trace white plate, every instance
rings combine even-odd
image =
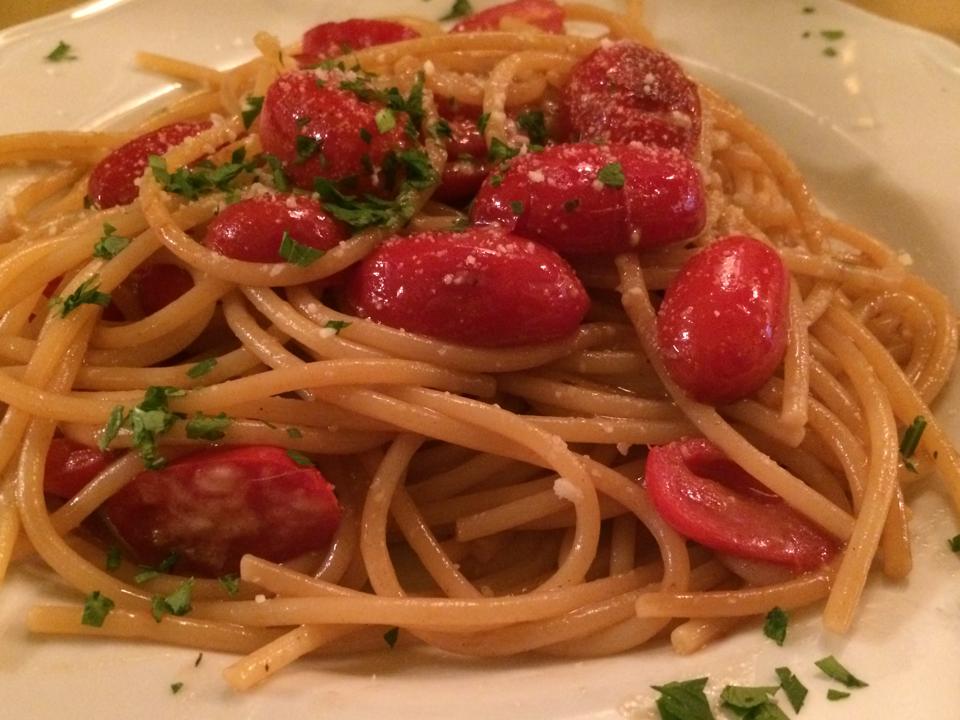
[[[196,651],[132,644],[29,637],[23,628],[24,613],[37,597],[57,597],[56,587],[24,569],[15,571],[0,596],[0,709],[36,720],[71,715],[109,720],[148,717],[231,718],[551,718],[654,718],[652,684],[707,675],[716,692],[726,683],[772,684],[774,667],[789,665],[812,690],[801,717],[954,718],[960,706],[960,598],[960,560],[948,551],[945,539],[957,533],[957,523],[935,491],[914,504],[917,569],[905,585],[872,580],[854,631],[846,638],[825,636],[814,613],[793,622],[785,648],[778,648],[753,627],[695,656],[678,659],[667,647],[581,663],[544,660],[475,661],[400,651],[332,661],[305,660],[250,694],[232,694],[218,677],[229,658],[209,653],[195,669]],[[803,169],[823,203],[911,254],[918,269],[960,300],[960,200],[960,48],[938,38],[884,21],[831,0],[765,2],[754,0],[650,0],[649,17],[658,36],[696,75],[736,100],[786,147]],[[133,70],[131,58],[138,48],[226,67],[251,55],[253,32],[265,28],[290,41],[312,23],[353,14],[408,13],[438,17],[450,9],[448,0],[360,0],[351,4],[306,0],[101,0],[75,10],[0,33],[0,81],[5,101],[0,133],[46,128],[92,128],[172,89],[166,80]],[[841,703],[826,702],[828,683],[811,663],[831,652],[871,685]],[[42,60],[61,38],[73,46],[79,61],[51,64]],[[940,408],[956,439],[960,425],[953,413],[959,394],[956,382]],[[828,43],[818,31],[844,29],[836,58],[821,54]],[[169,684],[180,681],[184,689],[173,697]]]

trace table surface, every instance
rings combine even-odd
[[[954,41],[960,43],[960,0],[845,0],[864,9],[892,19],[937,33]],[[78,0],[21,0],[20,2],[8,1],[0,2],[0,29],[79,4]]]

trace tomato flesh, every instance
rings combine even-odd
[[[705,439],[690,438],[649,449],[644,482],[651,501],[662,518],[680,534],[708,548],[738,557],[774,563],[798,572],[811,570],[821,566],[837,553],[838,548],[834,540],[819,528],[797,513],[724,455],[722,451]]]
[[[181,122],[168,125],[140,136],[113,150],[93,168],[88,183],[88,196],[95,206],[102,209],[129,204],[135,200],[139,192],[136,182],[147,168],[149,155],[161,155],[185,140],[211,127],[211,122]]]
[[[451,32],[497,31],[501,29],[501,21],[505,18],[511,18],[536,27],[549,33],[560,34],[564,32],[565,11],[554,0],[516,0],[488,8],[473,14],[460,21],[452,28]]]
[[[588,294],[570,266],[550,249],[495,228],[475,228],[462,232],[428,232],[388,240],[361,262],[346,288],[348,301],[356,313],[387,325],[457,343],[476,346],[503,347],[548,342],[569,336],[577,329],[589,306]]]
[[[75,442],[65,437],[57,437],[52,440],[45,462],[44,491],[49,494],[68,501],[108,466],[111,461],[116,457],[115,453],[104,452]]]
[[[335,57],[348,52],[419,37],[416,31],[400,23],[385,20],[353,18],[345,21],[320,23],[307,31],[302,36],[302,51],[298,59],[302,65],[312,65],[325,58]]]
[[[730,236],[715,242],[688,260],[668,288],[658,312],[657,327],[658,345],[670,377],[687,393],[698,401],[715,405],[731,403],[756,391],[771,377],[781,362],[787,347],[789,276],[778,254],[760,241],[746,236]]]
[[[122,540],[133,549],[141,563],[156,564],[175,551],[182,557],[176,568],[213,576],[236,571],[242,556],[249,553],[280,563],[309,551],[322,551],[328,546],[339,524],[341,512],[332,487],[316,468],[299,466],[282,448],[270,446],[243,446],[208,449],[181,457],[160,470],[142,472],[104,505],[106,518]]]
[[[629,145],[598,146],[592,143],[552,145],[541,152],[527,154],[512,160],[508,169],[489,175],[471,208],[472,221],[482,224],[497,223],[519,235],[540,241],[565,255],[589,255],[610,254],[655,247],[693,237],[701,231],[705,223],[706,209],[702,179],[695,165],[678,152],[656,147]],[[605,174],[616,168],[622,173],[619,186]]]
[[[690,156],[696,152],[701,130],[701,108],[697,88],[676,62],[665,53],[633,42],[623,41],[599,48],[575,66],[563,90],[563,106],[574,138],[613,142],[638,142],[679,149]]]

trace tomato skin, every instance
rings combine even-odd
[[[701,130],[701,111],[699,95],[696,86],[673,59],[661,51],[645,47],[635,42],[623,41],[597,49],[574,67],[564,88],[562,96],[567,122],[574,138],[614,142],[639,142],[678,149],[691,156],[696,152]]]
[[[745,236],[729,236],[715,242],[689,259],[668,288],[658,312],[657,329],[658,344],[669,375],[687,393],[698,401],[711,404],[727,404],[752,394],[771,377],[783,358],[787,344],[789,276],[778,254],[758,240]]]
[[[280,159],[286,173],[294,184],[303,189],[312,190],[315,176],[337,181],[357,177],[357,191],[376,189],[380,185],[369,169],[381,166],[389,151],[405,148],[411,144],[404,130],[407,119],[406,113],[396,113],[396,126],[381,134],[376,125],[376,113],[384,107],[380,102],[363,102],[353,93],[339,87],[341,80],[335,72],[326,80],[320,80],[313,73],[300,71],[282,74],[268,87],[259,121],[260,135],[264,150]],[[297,154],[297,137],[306,137],[316,142],[317,152],[306,156]],[[369,144],[360,136],[363,129],[370,139]]]
[[[499,31],[502,18],[509,17],[539,28],[549,33],[560,34],[564,32],[565,11],[554,0],[516,0],[488,8],[473,14],[460,21],[452,28],[450,32]]]
[[[538,153],[530,153],[514,159],[506,171],[492,173],[485,182],[471,208],[472,221],[482,224],[498,223],[519,235],[540,241],[565,255],[602,255],[655,247],[693,237],[702,230],[707,215],[702,179],[695,165],[678,152],[650,146],[630,145],[599,146],[590,142],[550,146]],[[619,162],[624,178],[623,187],[610,187],[597,180],[601,168]]]
[[[252,262],[284,262],[278,251],[285,231],[300,244],[321,250],[328,250],[347,238],[347,233],[339,223],[326,213],[320,203],[307,196],[287,194],[269,194],[245,199],[226,207],[207,227],[203,241],[206,246],[227,257]]]
[[[57,437],[52,440],[45,460],[44,491],[49,494],[65,500],[73,498],[82,488],[107,467],[116,456],[116,453],[103,452],[95,448],[88,447],[64,437]]]
[[[132,281],[135,285],[141,307],[146,315],[150,315],[164,308],[179,298],[195,286],[190,272],[179,265],[168,263],[155,263],[138,269],[131,276]]]
[[[489,164],[468,159],[450,161],[445,165],[440,184],[432,196],[437,201],[453,205],[463,205],[476,195],[489,173]]]
[[[644,483],[652,504],[663,519],[680,534],[711,549],[738,557],[778,564],[797,572],[812,570],[826,563],[838,550],[834,540],[771,493],[741,468],[727,458],[721,450],[704,438],[688,438],[665,445],[651,448],[647,459]]]
[[[353,18],[345,21],[321,23],[306,31],[302,38],[302,51],[298,59],[302,65],[312,65],[325,58],[335,57],[348,52],[419,37],[419,33],[403,24],[385,20]]]
[[[495,228],[473,228],[463,232],[428,232],[390,239],[363,260],[347,286],[347,300],[357,314],[394,327],[469,346],[506,347],[547,342],[568,336],[576,330],[590,305],[588,295],[571,267],[550,249]]]
[[[144,564],[156,564],[176,550],[182,558],[176,569],[203,573],[212,577],[237,570],[242,555],[250,553],[279,563],[309,551],[326,549],[336,530],[342,515],[332,487],[317,469],[297,465],[282,448],[270,446],[238,446],[202,450],[177,459],[161,470],[143,472],[104,504],[107,521]]]
[[[113,150],[93,168],[88,183],[88,196],[95,206],[102,209],[129,204],[135,200],[139,191],[135,183],[144,173],[150,155],[161,155],[186,139],[211,127],[211,122],[181,122],[168,125],[140,136]]]

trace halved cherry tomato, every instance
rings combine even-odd
[[[245,199],[226,207],[207,227],[203,241],[206,246],[228,257],[251,262],[284,262],[279,251],[285,232],[299,244],[326,251],[348,237],[344,228],[325,211],[319,202],[307,196],[286,194],[270,194]]]
[[[599,48],[575,66],[569,77],[563,93],[563,104],[574,139],[597,140],[607,142],[640,142],[678,149],[691,156],[696,151],[701,129],[701,111],[698,90],[675,61],[663,52],[632,42],[624,41]]]
[[[539,28],[547,32],[559,34],[564,32],[565,11],[554,0],[516,0],[491,7],[469,16],[462,20],[453,27],[451,32],[497,31],[501,29],[501,19],[511,18]]]
[[[796,572],[814,569],[828,561],[838,551],[835,542],[823,531],[797,513],[724,455],[722,451],[705,439],[692,438],[649,449],[644,482],[651,501],[662,518],[680,534],[711,549],[738,557],[764,561],[789,567]]]
[[[401,329],[472,346],[504,347],[547,342],[568,336],[575,331],[590,305],[587,293],[570,266],[550,249],[495,228],[476,228],[461,232],[429,232],[389,239],[362,261],[347,287],[347,299],[358,314]]]
[[[149,155],[161,155],[174,146],[210,127],[212,123],[205,121],[174,123],[138,137],[112,151],[93,168],[88,183],[88,197],[97,207],[104,209],[133,202],[139,193],[135,183],[143,174],[147,166]]]
[[[65,500],[72,498],[87,484],[110,464],[117,453],[105,452],[77,443],[65,437],[57,437],[52,440],[45,462],[44,491],[49,494]]]
[[[712,404],[727,404],[744,397],[759,389],[773,374],[783,358],[787,343],[789,279],[786,269],[777,253],[756,239],[744,236],[730,236],[715,242],[688,260],[667,290],[658,312],[658,345],[671,378],[696,400]]]
[[[344,21],[320,23],[303,34],[301,55],[297,58],[302,65],[312,65],[323,59],[370,47],[419,37],[419,33],[403,24],[386,20],[370,19],[351,19]]]
[[[298,187],[313,190],[314,178],[321,177],[336,181],[354,178],[357,190],[378,189],[383,183],[377,172],[390,152],[410,145],[411,141],[405,131],[408,116],[398,111],[393,116],[394,124],[383,132],[378,129],[376,116],[385,107],[381,102],[362,100],[354,93],[339,86],[347,77],[336,71],[331,71],[325,80],[309,72],[293,72],[282,75],[273,82],[266,93],[260,117],[260,136],[265,151],[279,158],[288,176]]]
[[[518,234],[545,243],[564,255],[612,254],[642,248],[649,248],[693,237],[703,229],[706,213],[702,179],[696,166],[679,152],[653,146],[627,145],[599,146],[591,142],[550,146],[538,153],[530,153],[514,159],[506,171],[491,173],[472,204],[471,219],[480,224],[497,223]]]
[[[307,552],[325,550],[339,525],[341,512],[332,487],[317,469],[299,466],[282,448],[267,446],[242,446],[204,450],[181,457],[161,470],[143,472],[105,504],[105,516],[119,536],[133,549],[141,563],[157,564],[175,550],[183,560],[176,568],[216,575],[237,570],[241,557],[248,552],[278,563]]]

